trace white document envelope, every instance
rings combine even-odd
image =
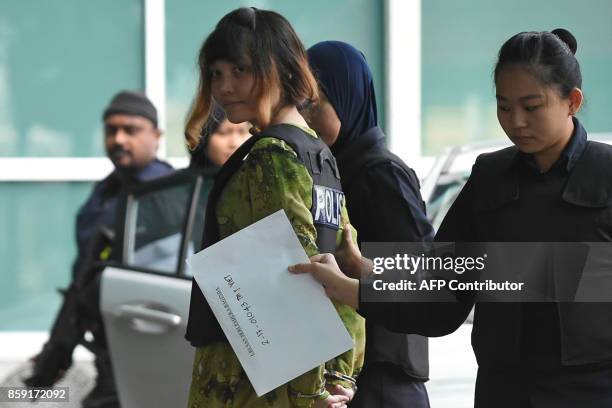
[[[279,211],[249,226],[187,259],[189,266],[256,392],[260,396],[354,347],[353,341],[321,285],[308,274],[294,275],[286,270],[290,264],[308,262],[308,258],[283,210]]]

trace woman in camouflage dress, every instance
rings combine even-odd
[[[231,122],[236,123],[247,121],[253,124],[260,136],[265,136],[267,126],[284,124],[299,129],[304,138],[317,138],[296,108],[307,100],[316,101],[318,97],[316,82],[309,68],[304,47],[287,20],[277,13],[251,8],[240,8],[224,16],[202,46],[199,56],[200,78],[199,88],[186,125],[186,138],[191,147],[196,146],[202,125],[209,115],[213,99],[222,106]],[[212,316],[199,288],[194,282],[186,339],[197,347],[188,407],[220,408],[225,407],[273,408],[280,407],[344,407],[352,396],[354,380],[362,366],[365,340],[364,321],[347,305],[334,303],[338,312],[354,341],[354,348],[258,398],[232,349]],[[318,253],[316,228],[311,211],[313,204],[313,180],[307,169],[289,144],[275,137],[260,137],[223,188],[213,211],[218,239],[222,239],[283,208],[308,256]],[[343,227],[348,221],[346,210],[342,202],[340,221],[336,234],[336,243],[340,242]]]

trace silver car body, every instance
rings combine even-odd
[[[211,175],[182,171],[173,175],[140,185],[122,200],[121,221],[115,250],[120,261],[106,268],[102,274],[100,300],[101,308],[120,401],[123,407],[186,407],[191,379],[194,349],[184,338],[188,314],[191,286],[191,275],[183,260],[199,246],[203,228],[203,212],[212,181]]]

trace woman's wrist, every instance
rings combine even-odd
[[[360,278],[364,278],[368,276],[372,273],[373,269],[373,264],[372,260],[363,256],[361,256],[360,263]]]
[[[358,309],[359,305],[359,281],[360,280],[346,277],[342,286],[342,292],[340,296],[343,302],[348,305],[354,309]]]

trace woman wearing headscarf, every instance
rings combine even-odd
[[[308,50],[309,62],[319,82],[321,102],[308,110],[307,117],[310,125],[331,148],[337,160],[351,221],[359,233],[358,242],[413,242],[430,241],[433,237],[433,230],[425,215],[425,208],[419,190],[419,182],[415,172],[385,147],[385,135],[377,125],[377,110],[372,74],[363,54],[351,45],[336,41],[327,41],[316,44]],[[428,380],[428,342],[426,337],[393,333],[380,326],[366,322],[366,361],[358,380],[358,391],[350,407],[430,407],[424,382]]]

